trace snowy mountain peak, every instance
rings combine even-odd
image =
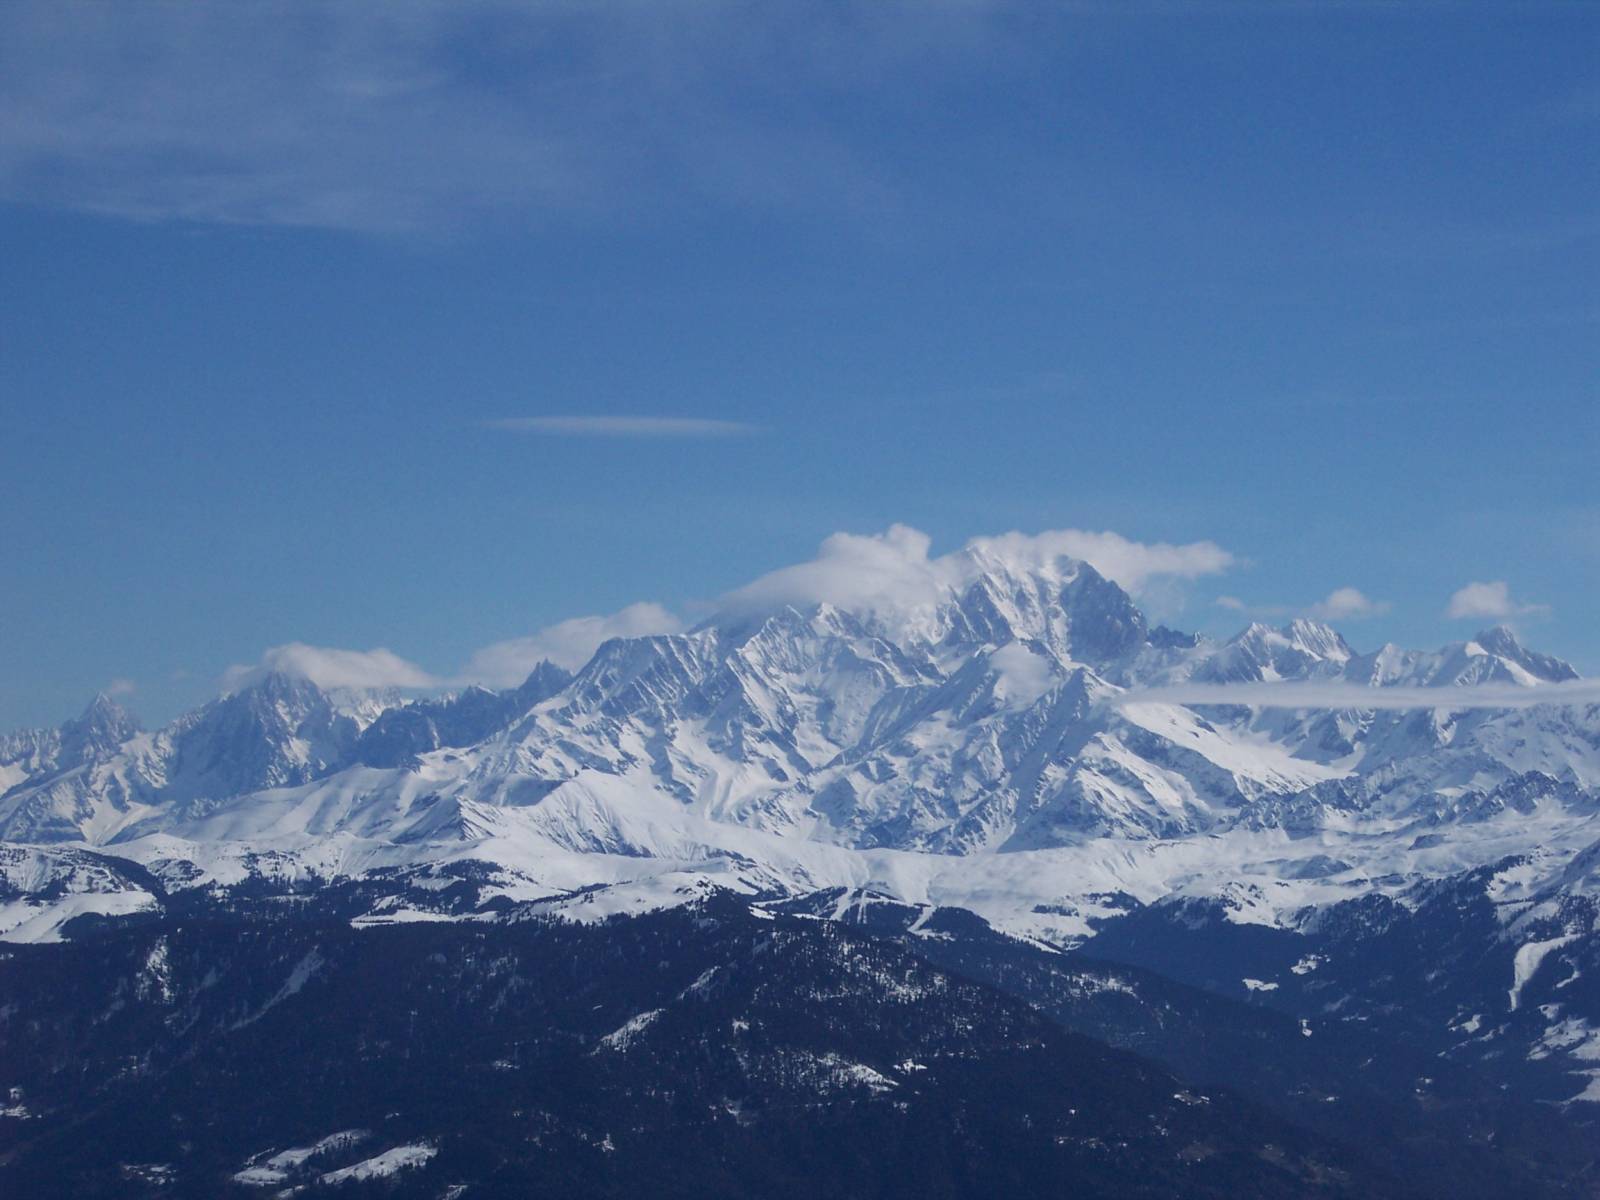
[[[516,694],[530,706],[554,695],[571,682],[574,674],[545,658],[537,664],[516,690]]]
[[[940,644],[947,650],[986,644],[999,646],[1012,642],[1033,643],[1063,662],[1074,661],[1103,666],[1133,653],[1144,644],[1149,629],[1142,613],[1123,589],[1103,577],[1091,565],[1062,555],[1025,570],[976,547],[967,551],[971,562],[985,567],[941,613],[945,631]]]
[[[1501,624],[1480,631],[1471,639],[1472,643],[1480,647],[1486,652],[1513,656],[1523,653],[1523,648],[1514,631],[1508,626]]]
[[[204,797],[225,796],[261,788],[287,786],[312,780],[330,766],[346,760],[364,723],[349,714],[329,694],[303,676],[279,671],[265,671],[234,691],[183,717],[162,733],[172,748],[166,774],[169,787],[177,794]]]
[[[1506,684],[1530,686],[1579,679],[1579,673],[1564,660],[1526,649],[1510,629],[1500,626],[1482,631],[1468,641],[1449,644],[1434,652],[1408,651],[1390,643],[1371,654],[1350,659],[1343,676],[1350,682],[1374,686],[1420,686],[1443,687]]]
[[[1083,662],[1102,668],[1131,657],[1145,646],[1149,626],[1128,592],[1083,561],[1065,554],[1046,553],[1030,543],[996,539],[977,542],[941,559],[925,559],[922,547],[869,539],[870,545],[857,550],[873,559],[848,575],[795,578],[784,571],[731,597],[728,606],[690,631],[690,637],[713,633],[721,650],[780,639],[874,639],[946,675],[983,650],[1019,641],[1032,644],[1061,662]]]
[[[1022,581],[1051,590],[1058,590],[1075,579],[1086,570],[1095,571],[1088,563],[1065,554],[1040,552],[1031,547],[1025,551],[993,540],[971,543],[954,556],[956,565],[952,571],[956,587],[985,577],[1003,581]]]
[[[1390,647],[1359,657],[1333,628],[1312,620],[1248,627],[1223,645],[1149,625],[1127,591],[1088,564],[1061,555],[1028,561],[981,546],[928,567],[936,587],[873,587],[848,604],[786,586],[685,633],[608,639],[575,675],[543,662],[516,688],[402,700],[397,694],[325,690],[295,671],[258,670],[232,691],[150,735],[103,697],[77,723],[0,740],[0,837],[23,842],[79,842],[158,860],[175,853],[199,862],[287,861],[312,874],[431,869],[475,855],[498,863],[536,894],[699,869],[726,874],[757,890],[859,883],[889,870],[915,895],[934,885],[919,857],[1008,856],[1006,865],[949,869],[951,880],[1005,875],[1029,903],[1055,904],[1080,860],[1101,889],[1134,889],[1131,864],[1164,854],[1145,893],[1157,895],[1168,873],[1210,870],[1159,846],[1212,837],[1225,874],[1228,841],[1276,829],[1355,839],[1340,852],[1369,858],[1395,837],[1409,847],[1419,823],[1464,822],[1506,806],[1494,789],[1510,778],[1543,780],[1515,804],[1576,813],[1600,785],[1600,717],[1575,710],[1351,706],[1349,685],[1426,687],[1572,679],[1569,665],[1529,651],[1506,629],[1427,653]],[[1306,709],[1140,699],[1138,693],[1192,683],[1305,683]],[[92,753],[67,748],[75,724],[97,732]],[[1017,855],[1066,854],[1040,875]]]
[[[255,707],[267,707],[279,704],[287,704],[295,707],[314,705],[325,698],[323,691],[305,675],[274,669],[256,672],[239,680],[234,688],[225,694],[224,699],[239,697],[241,703]]]
[[[1329,661],[1344,662],[1353,657],[1353,650],[1338,632],[1323,622],[1302,618],[1294,620],[1279,631],[1294,647]]]
[[[1194,678],[1210,682],[1254,682],[1332,677],[1356,656],[1342,636],[1324,623],[1305,619],[1298,619],[1282,627],[1273,627],[1260,622],[1253,623],[1219,648],[1215,654],[1198,666]]]
[[[1544,682],[1558,682],[1580,678],[1579,674],[1571,665],[1560,659],[1532,651],[1523,646],[1513,630],[1504,625],[1498,625],[1476,634],[1462,649],[1470,656],[1476,651],[1499,659],[1527,673],[1534,680]]]
[[[110,750],[123,743],[140,731],[141,727],[137,718],[102,691],[96,695],[78,717],[62,726],[63,739],[76,737],[101,749]]]
[[[113,724],[137,724],[124,707],[119,704],[105,692],[101,691],[96,693],[76,720],[83,724],[95,724],[103,726]]]

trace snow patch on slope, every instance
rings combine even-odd
[[[1513,981],[1508,994],[1510,1011],[1517,1012],[1523,988],[1534,976],[1549,953],[1576,940],[1580,934],[1568,934],[1559,937],[1523,944],[1515,953],[1513,965]]]

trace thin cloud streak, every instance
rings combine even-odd
[[[1127,691],[1107,700],[1113,708],[1126,708],[1144,704],[1370,711],[1432,709],[1456,711],[1470,709],[1523,709],[1551,705],[1600,705],[1600,679],[1581,679],[1533,686],[1491,684],[1437,688],[1410,686],[1375,687],[1331,681],[1317,682],[1186,684]]]
[[[676,438],[720,438],[746,436],[761,432],[761,427],[743,422],[719,419],[681,417],[560,415],[490,420],[483,423],[489,429],[546,436]]]

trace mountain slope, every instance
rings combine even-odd
[[[26,1196],[261,1195],[263,1187],[336,1185],[354,1169],[393,1168],[384,1195],[510,1196],[984,1196],[1066,1188],[1080,1196],[1402,1196],[1412,1189],[1376,1165],[1225,1093],[1197,1094],[1153,1064],[1063,1031],[1021,1002],[932,967],[891,943],[854,936],[835,924],[767,918],[717,896],[680,911],[589,926],[535,920],[469,930],[433,926],[361,932],[312,918],[134,927],[64,948],[18,948],[0,962],[0,990],[11,999],[0,1022],[0,1047],[30,1117],[1,1121],[0,1182]]]
[[[322,881],[375,872],[421,873],[468,858],[500,870],[508,896],[530,898],[597,884],[671,889],[673,877],[704,875],[750,890],[872,885],[909,900],[966,904],[1021,931],[1066,941],[1091,934],[1092,893],[1121,890],[1136,896],[1249,894],[1254,919],[1285,922],[1299,909],[1479,866],[1541,842],[1573,849],[1599,839],[1600,705],[1566,702],[1499,709],[1450,705],[1474,685],[1556,689],[1576,672],[1497,628],[1436,652],[1357,652],[1331,627],[1302,619],[1277,630],[1255,624],[1223,645],[1151,627],[1125,592],[1080,561],[1014,558],[992,543],[970,548],[939,588],[853,606],[742,603],[685,634],[610,640],[572,677],[545,663],[519,689],[416,700],[324,692],[306,680],[268,671],[154,734],[138,733],[102,704],[74,725],[6,740],[0,834],[8,843],[86,845],[148,865],[171,887],[229,885],[252,875]],[[1160,698],[1171,685],[1276,682],[1438,691],[1438,707],[1316,709],[1178,704]],[[39,912],[16,910],[12,924],[40,930]],[[1512,808],[1495,797],[1520,787]],[[1425,840],[1448,826],[1447,844]]]

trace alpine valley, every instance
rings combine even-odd
[[[412,693],[322,688],[305,675],[265,668],[160,730],[146,731],[104,695],[66,725],[0,738],[0,1089],[0,1189],[9,1195],[824,1196],[1600,1196],[1600,692],[1501,626],[1436,650],[1356,650],[1326,623],[1254,624],[1222,643],[1152,625],[1127,591],[1082,560],[995,538],[949,556],[915,585],[798,596],[748,588],[687,633],[607,640],[574,672],[544,661],[515,689]]]

